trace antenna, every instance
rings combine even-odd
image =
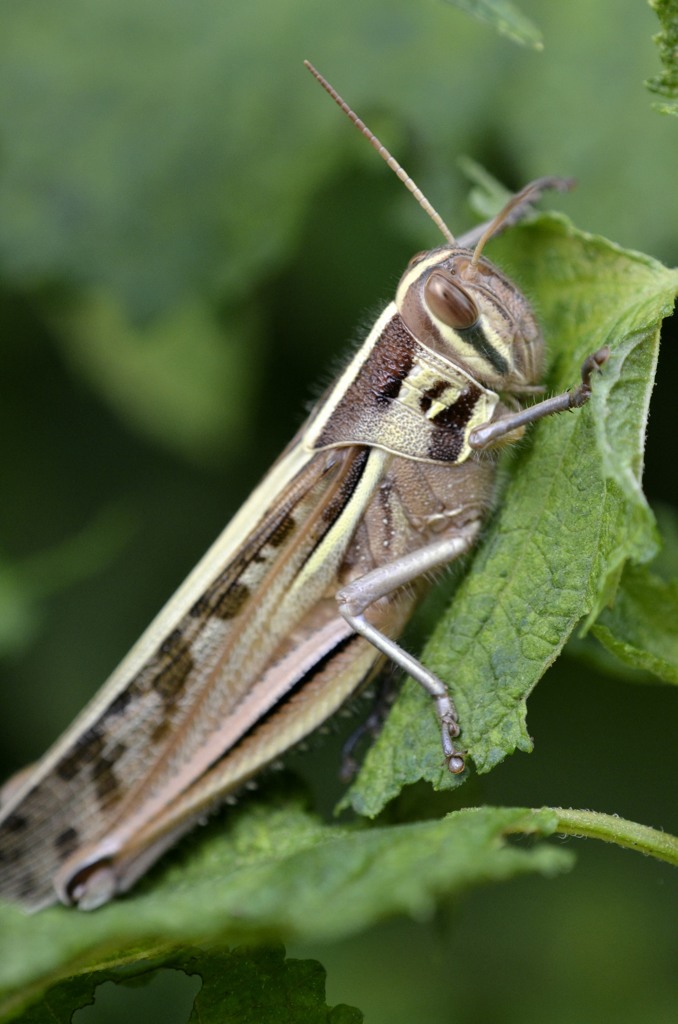
[[[555,189],[559,191],[566,191],[573,187],[574,183],[572,179],[551,176],[539,178],[528,184],[513,196],[509,200],[502,209],[490,222],[482,234],[475,248],[471,263],[472,266],[476,266],[486,243],[497,233],[518,217],[511,218],[511,214],[515,212],[518,207],[528,204],[538,198],[545,191],[549,189]]]
[[[427,213],[450,244],[455,245],[456,241],[453,234],[413,180],[359,117],[355,113],[323,76],[309,61],[304,60],[305,66],[374,148],[379,155],[413,195],[422,209]]]

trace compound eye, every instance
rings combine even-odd
[[[432,313],[445,324],[457,330],[468,330],[476,324],[479,318],[479,313],[477,305],[467,291],[454,281],[451,276],[441,271],[433,271],[427,280],[424,289],[425,300]]]

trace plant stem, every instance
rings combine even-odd
[[[657,830],[616,816],[591,811],[560,808],[549,808],[557,818],[556,833],[569,835],[594,838],[649,855],[678,867],[678,837]]]

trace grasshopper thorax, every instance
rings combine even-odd
[[[544,350],[543,339],[529,304],[523,295],[501,271],[483,256],[474,262],[474,252],[467,248],[444,246],[420,254],[412,259],[399,284],[396,295],[396,306],[407,327],[419,341],[464,369],[485,386],[503,393],[519,393],[539,383],[542,371]]]

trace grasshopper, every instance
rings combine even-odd
[[[544,189],[568,185],[560,178],[539,179],[514,196],[496,218],[458,240],[396,161],[321,75],[308,64],[314,75],[400,178],[443,233],[445,244],[412,258],[390,302],[346,368],[237,515],[64,736],[40,761],[6,784],[0,816],[0,894],[34,911],[55,901],[89,910],[128,890],[159,857],[210,810],[323,723],[388,660],[418,681],[432,698],[440,728],[443,756],[451,773],[465,770],[456,711],[444,682],[395,642],[421,594],[425,578],[472,549],[493,499],[497,447],[520,438],[527,425],[553,413],[582,406],[590,396],[592,375],[609,357],[603,348],[584,362],[581,384],[566,393],[538,402],[545,347],[535,316],[517,287],[481,254],[487,240],[520,218]]]

